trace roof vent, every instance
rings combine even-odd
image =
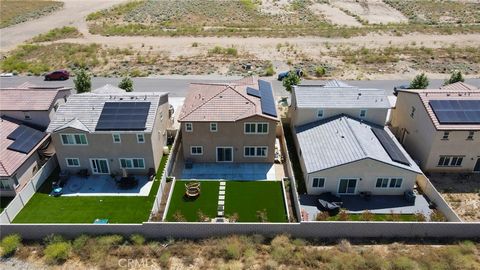
[[[344,135],[341,135],[342,140],[344,137],[345,139]]]

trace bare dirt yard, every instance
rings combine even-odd
[[[450,205],[455,212],[459,215],[462,220],[467,221],[480,221],[480,174],[433,174],[428,177],[432,183]]]
[[[399,11],[391,7],[386,4],[381,0],[353,1],[355,0],[330,0],[332,6],[337,7],[343,10],[346,10],[350,13],[358,16],[362,19],[371,24],[405,23],[409,20]]]

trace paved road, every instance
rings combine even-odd
[[[237,79],[238,77],[211,76],[207,75],[205,76],[164,76],[156,78],[133,78],[135,92],[136,91],[146,92],[155,91],[169,92],[171,97],[183,97],[186,95],[188,84],[192,82],[225,82],[233,79]],[[27,81],[37,85],[60,85],[73,87],[73,80],[61,81],[44,81],[43,77],[27,76],[16,76],[8,78],[0,78],[0,87],[15,87]],[[388,90],[392,90],[395,85],[408,84],[408,80],[371,80],[369,81],[345,81],[348,83],[356,86],[368,88],[376,88]],[[106,84],[118,85],[120,78],[93,77],[92,80],[92,88],[94,89],[102,86]],[[287,94],[280,81],[272,80],[276,96],[282,96]],[[430,85],[432,88],[441,86],[444,80],[431,80]],[[467,79],[466,82],[480,87],[480,79]],[[317,84],[323,82],[316,80],[305,80],[301,83],[308,84]]]

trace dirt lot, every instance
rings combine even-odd
[[[442,195],[444,198],[450,205],[453,209],[460,217],[463,221],[480,221],[480,174],[470,174],[466,175],[460,174],[433,174],[428,177],[432,183]]]
[[[370,24],[377,24],[400,23],[404,23],[409,21],[402,13],[395,9],[387,5],[380,0],[357,1],[351,0],[331,0],[331,5],[347,11],[358,16]]]

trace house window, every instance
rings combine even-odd
[[[324,111],[325,110],[322,109],[318,110],[317,115],[318,118],[323,118],[324,116]]]
[[[375,187],[378,188],[400,188],[403,180],[400,178],[377,178],[376,184]]]
[[[449,138],[449,133],[450,132],[446,131],[443,133],[442,140],[448,140]]]
[[[402,181],[404,181],[400,178],[392,178],[390,179],[390,183],[389,187],[392,188],[400,188],[402,184]]]
[[[203,155],[203,147],[201,146],[192,146],[191,149],[191,155]]]
[[[460,167],[462,164],[463,160],[463,156],[441,156],[437,165],[440,167]]]
[[[6,180],[0,180],[0,190],[12,190],[15,188],[12,185],[11,181],[8,179],[4,179]]]
[[[120,164],[121,168],[130,169],[144,169],[145,167],[143,158],[120,158]]]
[[[377,178],[376,184],[376,188],[387,188],[388,186],[389,179],[387,178]]]
[[[217,123],[210,123],[210,131],[213,132],[217,132],[218,130]]]
[[[120,134],[116,133],[115,133],[113,134],[112,135],[114,144],[115,143],[121,143],[121,138]]]
[[[474,132],[475,131],[469,131],[467,138],[467,140],[473,140]]]
[[[66,158],[66,161],[67,167],[80,167],[80,162],[78,158]]]
[[[323,178],[313,178],[313,180],[312,187],[317,188],[323,188],[325,184],[325,179]]]
[[[367,111],[366,109],[362,109],[361,111],[360,109],[360,116],[359,114],[360,118],[362,118],[366,117]]]
[[[29,112],[24,112],[24,119],[26,120],[30,120],[31,118],[31,116]]]
[[[87,145],[88,143],[85,134],[61,134],[62,143],[65,145]]]
[[[193,130],[193,124],[191,123],[187,123],[186,122],[185,127],[186,132],[192,132]]]
[[[138,135],[137,133],[137,143],[144,143],[145,141],[145,139],[144,134],[139,133]]]
[[[414,118],[415,112],[416,111],[415,107],[412,106],[411,109],[410,117],[413,118]]]
[[[267,134],[268,132],[268,123],[245,123],[244,128],[244,133],[247,134]]]
[[[266,157],[268,152],[268,147],[266,146],[248,146],[244,147],[244,156],[247,157]]]

